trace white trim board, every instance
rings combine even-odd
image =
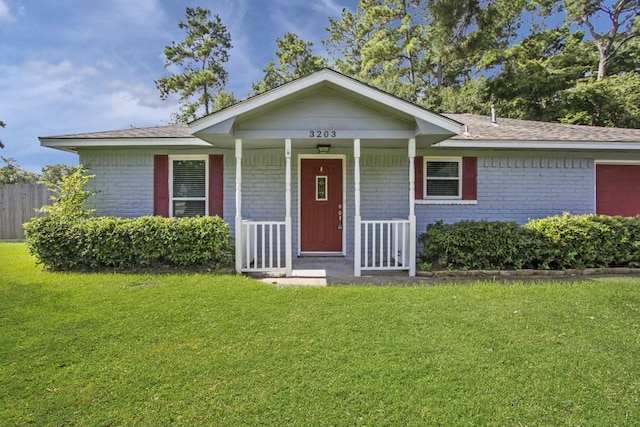
[[[632,142],[605,142],[583,141],[524,141],[468,140],[449,139],[435,144],[432,147],[447,148],[457,148],[480,149],[492,148],[497,149],[511,149],[515,150],[522,149],[540,149],[563,150],[602,150],[606,151],[619,150],[640,150],[640,142],[636,143]]]

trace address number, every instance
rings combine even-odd
[[[334,130],[310,130],[309,133],[309,137],[312,138],[334,138],[337,136],[337,132]]]

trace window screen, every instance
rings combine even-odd
[[[173,216],[180,217],[187,216],[206,215],[206,199],[207,195],[206,168],[206,160],[173,160],[172,189]]]
[[[460,177],[461,167],[459,160],[426,160],[426,198],[460,198],[460,185],[461,181]]]

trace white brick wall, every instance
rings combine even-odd
[[[478,196],[476,205],[419,205],[415,208],[418,219],[417,227],[418,233],[424,232],[427,224],[440,220],[450,223],[462,220],[480,219],[525,222],[530,219],[560,214],[566,211],[576,214],[590,213],[594,212],[594,192],[595,184],[594,161],[590,159],[572,158],[507,158],[507,157],[478,158]]]
[[[284,149],[280,150],[264,150],[248,151],[243,154],[242,177],[243,184],[242,191],[243,201],[242,208],[243,218],[259,221],[274,220],[284,221],[285,215],[285,168]],[[295,164],[292,160],[292,179],[295,174]],[[293,186],[292,194],[297,190]],[[235,191],[233,197],[235,201]]]
[[[153,154],[120,154],[112,152],[88,152],[80,154],[80,162],[88,169],[89,173],[96,176],[88,183],[88,189],[97,193],[89,201],[89,207],[97,209],[96,214],[99,215],[125,217],[135,217],[153,214]]]
[[[475,205],[447,205],[417,204],[416,209],[418,234],[424,232],[427,224],[440,220],[451,222],[467,219],[512,220],[522,223],[529,219],[558,214],[567,211],[578,214],[594,212],[595,165],[593,159],[540,157],[532,158],[500,157],[478,157],[478,199]],[[80,160],[96,176],[90,183],[91,189],[99,191],[92,199],[92,206],[97,208],[97,214],[125,217],[134,217],[153,214],[153,151],[142,151],[125,153],[113,151],[88,151],[81,153]],[[381,151],[364,148],[361,159],[361,210],[363,220],[379,220],[408,217],[408,163],[406,149]],[[283,149],[269,150],[246,150],[243,154],[243,218],[257,220],[285,220],[285,162]],[[346,154],[346,204],[344,216],[347,238],[345,243],[348,256],[353,254],[354,183],[353,178],[354,163],[351,150],[332,149],[332,154]],[[224,215],[233,232],[235,212],[235,158],[232,150],[224,150]],[[292,214],[294,238],[294,254],[297,254],[298,210],[298,155],[303,152],[294,150],[292,158]]]

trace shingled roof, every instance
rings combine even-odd
[[[553,123],[502,118],[497,118],[496,123],[492,123],[491,117],[487,116],[467,114],[442,114],[445,116],[464,124],[461,133],[451,139],[466,140],[497,141],[548,141],[599,142],[640,142],[640,129],[613,128]]]
[[[497,141],[550,141],[601,142],[640,142],[640,129],[611,128],[541,122],[502,118],[498,118],[496,123],[492,123],[491,117],[487,116],[468,114],[443,114],[444,116],[464,124],[460,134],[451,138],[457,140]],[[185,124],[173,124],[163,126],[74,134],[45,137],[40,139],[75,139],[73,140],[160,138],[195,138],[190,134],[189,127]]]
[[[117,130],[72,134],[55,136],[41,137],[39,139],[111,139],[162,138],[180,138],[191,137],[189,129],[186,124],[174,124],[162,126],[137,128]]]

